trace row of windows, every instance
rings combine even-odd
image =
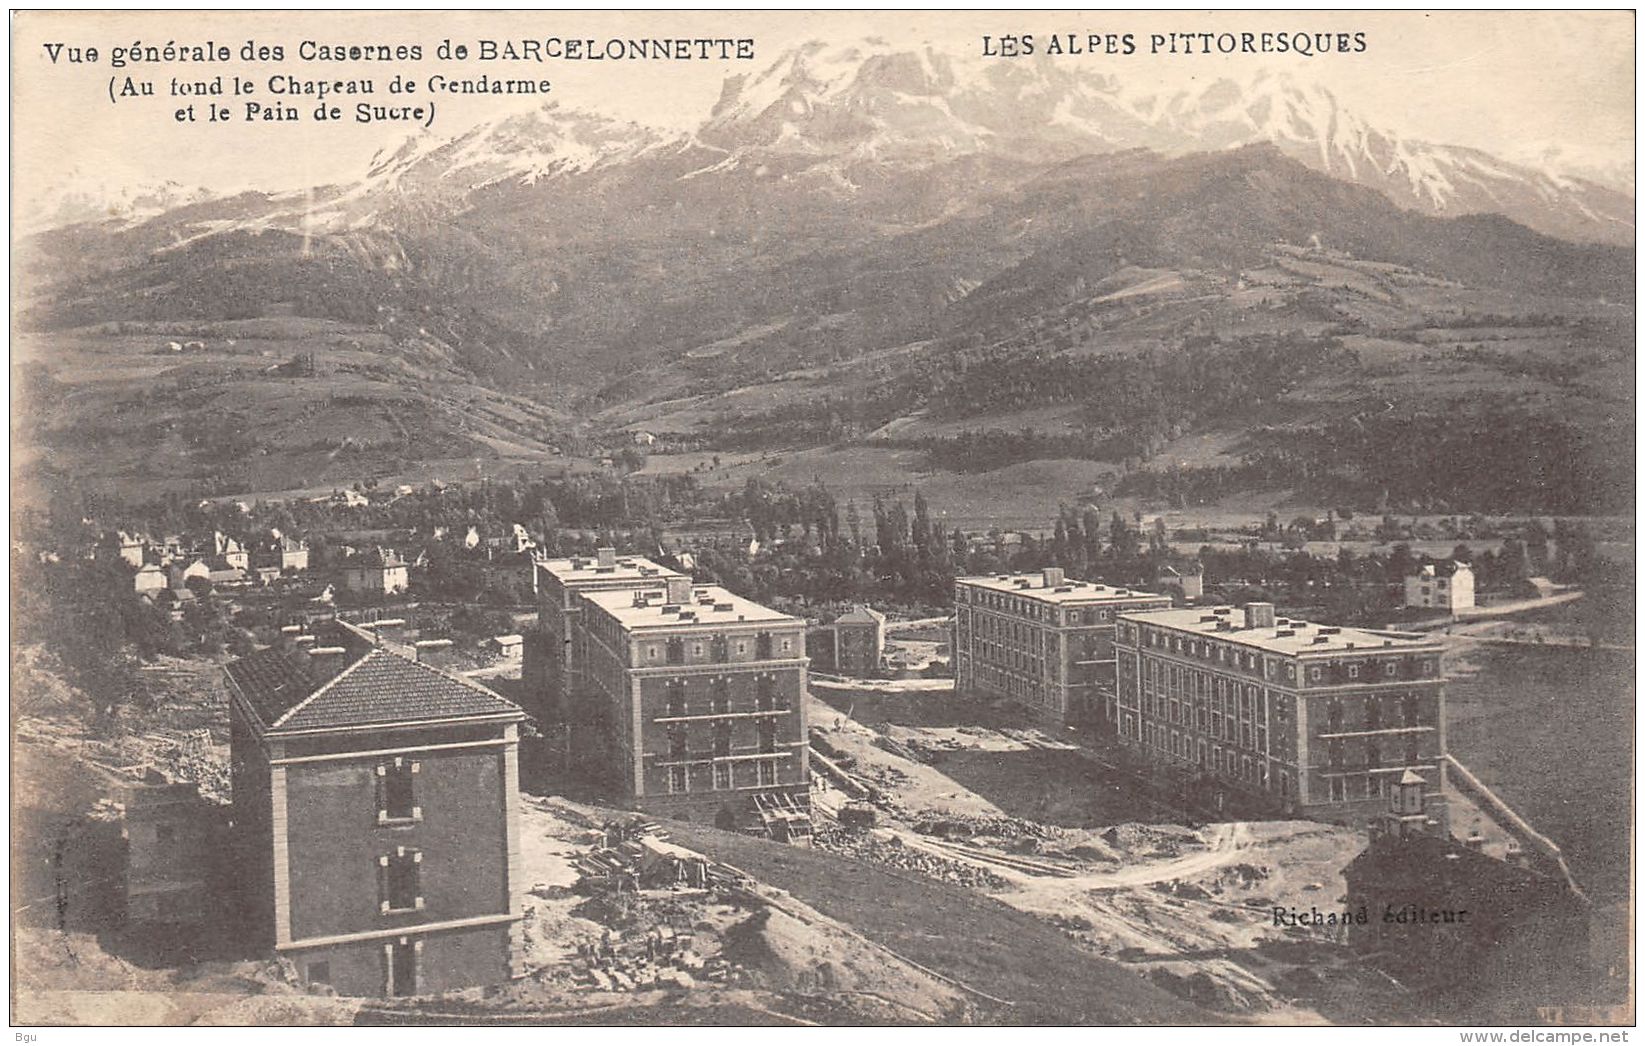
[[[670,761],[679,762],[689,760],[689,732],[686,724],[672,724],[668,729],[669,755]],[[714,758],[731,757],[733,732],[731,723],[722,721],[713,724],[711,737],[712,745],[711,751]],[[776,752],[777,725],[774,720],[760,720],[756,725],[758,752],[764,754]]]
[[[716,663],[732,661],[733,652],[737,658],[747,657],[750,649],[750,639],[747,635],[730,638],[724,635],[713,635],[705,641],[701,638],[669,637],[661,644],[653,642],[642,645],[645,664],[679,664],[703,660],[706,652],[707,660]],[[770,660],[780,652],[784,656],[793,656],[795,639],[789,635],[778,639],[768,632],[759,632],[752,637],[753,657],[758,660]]]
[[[1421,703],[1416,695],[1408,693],[1398,697],[1387,695],[1386,702],[1381,695],[1369,695],[1364,699],[1362,720],[1353,728],[1375,731],[1401,725],[1408,728],[1421,726]],[[1346,732],[1347,727],[1342,698],[1332,697],[1327,704],[1325,726],[1328,733]],[[1397,709],[1398,721],[1393,718]]]
[[[1271,778],[1267,758],[1238,753],[1235,749],[1199,739],[1188,733],[1147,722],[1134,726],[1129,715],[1122,719],[1122,735],[1142,741],[1145,746],[1182,765],[1197,767],[1200,771],[1215,774],[1284,796],[1290,795],[1290,775],[1284,771]]]
[[[1386,749],[1382,743],[1371,741],[1363,747],[1364,767],[1370,769],[1380,769],[1391,765],[1385,760],[1396,751],[1395,745],[1399,745],[1399,741],[1389,740]],[[1341,773],[1348,769],[1344,741],[1332,740],[1327,743],[1327,769],[1332,772]],[[1420,735],[1413,734],[1405,737],[1402,746],[1404,761],[1393,766],[1407,766],[1420,762],[1421,742]]]
[[[670,680],[666,685],[666,713],[668,717],[677,718],[693,715],[726,715],[732,712],[729,680],[724,677],[710,679],[707,701],[693,704],[689,697],[687,682],[683,680]],[[778,686],[776,679],[772,675],[762,673],[756,677],[755,712],[786,711],[791,708],[790,695]]]
[[[680,794],[692,791],[717,790],[728,790],[734,787],[733,763],[715,763],[711,767],[699,765],[695,767],[681,766],[668,767],[668,790],[670,794]],[[777,760],[755,760],[755,782],[759,787],[776,785],[778,779]]]

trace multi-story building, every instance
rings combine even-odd
[[[833,624],[834,658],[834,670],[842,674],[859,677],[869,677],[879,672],[885,652],[885,615],[869,607],[860,605],[839,617]]]
[[[1416,574],[1404,577],[1404,604],[1408,607],[1440,609],[1453,614],[1461,610],[1475,608],[1475,577],[1470,565],[1458,561],[1439,565],[1427,564],[1421,567]]]
[[[1038,573],[956,578],[952,649],[957,692],[1018,701],[1049,722],[1105,726],[1112,731],[1117,709],[1113,698],[1115,623],[1120,612],[1170,607],[1170,597],[1091,582],[1066,580],[1060,568],[1048,568]]]
[[[353,556],[344,561],[342,572],[343,585],[347,590],[384,595],[390,595],[407,591],[409,587],[409,565],[393,549],[377,549]]]
[[[670,579],[685,578],[683,574],[640,557],[619,557],[613,548],[599,548],[595,556],[536,560],[533,565],[533,582],[538,608],[537,631],[524,636],[522,682],[527,709],[543,726],[560,725],[575,733],[570,698],[577,691],[583,656],[580,624],[584,610],[582,594],[603,591],[630,591],[661,586]]]
[[[803,622],[713,586],[693,586],[691,579],[675,574],[633,591],[585,591],[577,627],[580,674],[573,700],[597,735],[583,742],[608,768],[607,778],[623,801],[642,810],[734,827],[761,824],[778,837],[809,837],[809,766],[805,706],[807,675]]]
[[[1429,791],[1429,810],[1443,811],[1444,696],[1442,643],[1429,637],[1326,626],[1276,617],[1272,604],[1252,603],[1239,610],[1225,606],[1122,614],[1117,627],[1119,737],[1158,764],[1175,768],[1209,794],[1236,792],[1306,817],[1363,822],[1383,812],[1391,790],[1408,770],[1421,775]]]
[[[240,879],[256,942],[291,960],[306,983],[326,983],[344,995],[411,995],[499,982],[518,973],[521,882],[517,746],[522,710],[482,686],[416,661],[414,648],[391,644],[343,622],[327,622],[314,633],[229,663],[233,819]]]

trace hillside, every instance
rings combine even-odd
[[[1633,260],[1621,232],[1583,230],[1548,211],[1567,198],[1525,172],[1491,168],[1543,202],[1535,213],[1503,189],[1483,214],[1432,148],[1354,123],[1333,100],[1280,81],[1212,86],[1199,96],[1151,101],[1041,65],[979,71],[937,56],[887,54],[866,48],[803,48],[756,76],[731,81],[697,133],[676,137],[555,106],[479,126],[449,142],[414,141],[379,158],[357,183],[283,195],[185,196],[171,209],[51,230],[25,241],[23,264],[40,275],[19,304],[29,380],[50,416],[26,416],[23,435],[74,471],[120,475],[137,466],[122,449],[161,443],[150,472],[237,493],[385,475],[436,461],[550,462],[570,446],[618,446],[618,428],[646,428],[697,450],[796,449],[868,441],[929,451],[929,467],[950,470],[970,449],[931,443],[1014,432],[1024,410],[1051,424],[992,463],[1078,457],[1129,470],[1160,467],[1159,450],[1187,433],[1218,438],[1234,467],[1269,454],[1273,430],[1315,436],[1334,419],[1389,413],[1402,424],[1437,417],[1555,424],[1554,442],[1590,459],[1582,488],[1543,508],[1568,512],[1608,485],[1631,411]],[[284,333],[256,350],[270,363],[312,351],[348,391],[264,381],[246,361],[215,354],[233,334],[202,338],[214,348],[161,369],[148,355],[172,328],[216,331],[265,320]],[[1246,367],[1250,351],[1269,356],[1241,395],[1205,387],[1216,375],[1180,352],[1210,342],[1217,366]],[[1356,450],[1340,484],[1377,496]],[[1011,374],[966,394],[960,374]],[[214,423],[246,431],[242,443],[212,435]],[[332,471],[329,464],[364,445],[370,452]],[[1403,169],[1419,198],[1388,180]],[[1462,502],[1521,495],[1469,491]],[[1052,380],[1070,367],[1091,381]],[[354,444],[331,434],[361,425]]]

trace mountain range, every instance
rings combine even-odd
[[[670,133],[556,105],[485,122],[450,140],[421,135],[378,155],[357,181],[290,192],[177,197],[44,232],[28,241],[37,278],[24,295],[23,324],[49,343],[53,331],[162,330],[164,325],[302,316],[344,326],[355,343],[383,348],[381,398],[423,403],[440,445],[476,450],[501,437],[543,452],[566,443],[558,426],[648,425],[682,430],[700,443],[751,403],[779,403],[793,389],[881,385],[933,346],[1002,346],[1043,354],[1047,329],[1060,349],[1092,352],[1168,348],[1190,334],[1261,327],[1385,337],[1469,314],[1558,316],[1562,352],[1619,351],[1614,327],[1633,308],[1632,197],[1581,178],[1534,170],[1472,150],[1417,142],[1364,123],[1325,90],[1276,75],[1213,82],[1171,95],[1138,95],[1116,77],[1040,62],[985,63],[868,43],[802,46],[757,73],[728,79],[714,107],[690,133]],[[449,372],[470,386],[549,405],[552,413],[475,441],[430,384]]]

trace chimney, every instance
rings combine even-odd
[[[1275,609],[1273,603],[1257,602],[1244,604],[1244,620],[1246,628],[1264,628],[1273,627],[1275,623]]]
[[[341,646],[329,646],[323,647],[313,646],[307,648],[307,654],[310,659],[309,663],[318,669],[324,671],[335,671],[345,659],[348,652],[346,648]]]
[[[1047,589],[1052,589],[1062,585],[1064,582],[1064,570],[1059,567],[1048,567],[1043,569],[1042,574],[1044,585]]]
[[[1484,836],[1476,826],[1464,842],[1467,848],[1476,852],[1482,852],[1486,841]]]
[[[691,602],[692,580],[688,577],[671,577],[666,580],[667,603],[683,606]]]
[[[597,567],[604,568],[614,568],[616,564],[616,550],[612,547],[602,547],[597,549]]]

